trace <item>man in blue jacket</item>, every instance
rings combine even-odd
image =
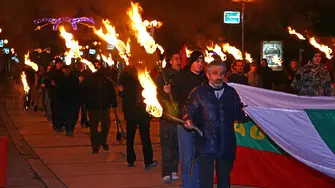
[[[186,122],[184,127],[189,128],[196,126],[204,132],[203,136],[196,135],[196,157],[198,158],[199,168],[200,188],[213,187],[214,161],[216,162],[216,173],[218,181],[218,188],[225,188],[230,187],[230,173],[232,169],[236,151],[236,140],[234,128],[234,121],[246,118],[242,109],[243,106],[235,89],[224,83],[224,76],[226,72],[226,65],[219,61],[213,61],[208,66],[206,74],[209,81],[198,87],[191,93],[188,101],[183,110],[183,118]]]

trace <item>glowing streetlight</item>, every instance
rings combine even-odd
[[[8,44],[9,41],[6,39],[2,42],[4,42],[4,44]]]

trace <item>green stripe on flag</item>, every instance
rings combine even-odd
[[[265,151],[281,154],[285,154],[285,152],[277,145],[262,131],[261,130],[258,125],[257,125],[252,121],[248,121],[246,122],[235,122],[234,126],[236,135],[237,145],[241,146],[255,149]]]
[[[309,117],[315,128],[320,136],[324,141],[330,150],[334,153],[335,153],[335,136],[334,138],[335,130],[335,110],[305,110],[305,111]]]

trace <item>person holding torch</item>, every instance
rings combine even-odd
[[[227,85],[224,81],[224,77],[226,73],[226,65],[220,61],[213,61],[208,65],[206,75],[209,81],[204,83],[200,86],[193,90],[183,110],[183,120],[185,121],[184,125],[188,130],[195,126],[199,128],[204,134],[201,136],[195,133],[195,143],[196,151],[195,155],[197,159],[199,167],[199,172],[200,188],[204,188],[213,187],[214,173],[214,164],[216,164],[216,174],[218,182],[218,188],[226,188],[230,187],[230,174],[232,170],[236,151],[236,140],[234,128],[234,121],[243,120],[246,118],[243,111],[243,105],[235,89]]]

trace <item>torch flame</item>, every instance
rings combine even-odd
[[[114,61],[113,60],[111,54],[109,54],[108,59],[105,55],[101,54],[102,60],[108,64],[110,66],[114,65]]]
[[[143,23],[146,27],[152,27],[159,28],[164,24],[162,22],[155,20],[152,21],[144,20]]]
[[[93,64],[91,64],[93,63],[85,59],[81,59],[81,62],[87,65],[92,72],[96,72],[97,71]]]
[[[311,44],[316,48],[317,48],[321,51],[325,53],[327,58],[330,59],[333,57],[332,53],[332,49],[325,45],[317,43],[314,37],[313,37],[309,39],[310,44]]]
[[[63,26],[62,25],[59,29],[61,37],[65,40],[66,44],[66,47],[69,48],[68,52],[65,53],[65,61],[67,65],[70,65],[71,63],[71,59],[74,58],[79,58],[80,56],[80,47],[78,43],[78,41],[75,41],[72,34],[67,32]]]
[[[294,35],[295,35],[301,40],[306,40],[306,39],[302,34],[298,33],[293,29],[289,26],[290,27],[287,27],[289,34]]]
[[[186,56],[188,59],[191,55],[193,51],[191,49],[190,51],[187,47],[185,48],[186,52]]]
[[[242,52],[238,49],[236,47],[232,46],[228,43],[225,43],[222,48],[223,48],[223,51],[228,53],[232,55],[236,60],[242,60],[243,58]],[[245,53],[245,59],[250,63],[254,60],[252,59],[250,54],[249,53]]]
[[[23,87],[25,94],[29,94],[28,93],[30,89],[30,87],[29,87],[26,79],[26,75],[24,71],[21,73],[21,79],[23,86]]]
[[[156,44],[156,43],[152,36],[147,32],[145,23],[142,20],[142,18],[139,12],[142,10],[138,3],[131,3],[131,7],[128,11],[128,15],[130,19],[130,25],[136,37],[139,44],[144,47],[147,53],[152,54],[157,50],[157,47],[160,51],[162,55],[164,53],[164,49],[158,44]]]
[[[120,36],[117,34],[114,26],[110,24],[109,20],[104,20],[102,21],[107,32],[108,33],[104,33],[102,28],[98,30],[97,31],[94,27],[94,33],[111,45],[115,46],[118,51],[121,58],[125,60],[126,64],[128,64],[129,58],[131,54],[130,53],[130,40],[129,38],[127,44],[126,44],[118,38]]]
[[[228,58],[227,57],[222,51],[220,46],[216,44],[215,44],[214,48],[212,44],[212,46],[207,46],[207,50],[213,51],[214,52],[218,55],[219,55],[222,61],[224,61]],[[210,60],[213,58],[209,58],[208,56],[208,60]],[[206,58],[208,54],[209,53],[206,53]],[[205,62],[209,62],[211,61],[207,61]]]
[[[29,51],[25,56],[25,65],[27,65],[31,67],[33,68],[31,69],[35,69],[33,70],[38,71],[38,65],[30,60],[29,57]]]
[[[162,116],[163,112],[163,109],[159,102],[157,98],[157,93],[156,89],[157,89],[147,70],[143,71],[139,71],[138,78],[142,87],[144,88],[142,92],[142,96],[144,97],[144,102],[146,105],[146,111],[153,116],[158,118]]]
[[[281,66],[282,64],[282,59],[278,56],[273,56],[271,60],[272,60],[272,62],[277,64]]]

